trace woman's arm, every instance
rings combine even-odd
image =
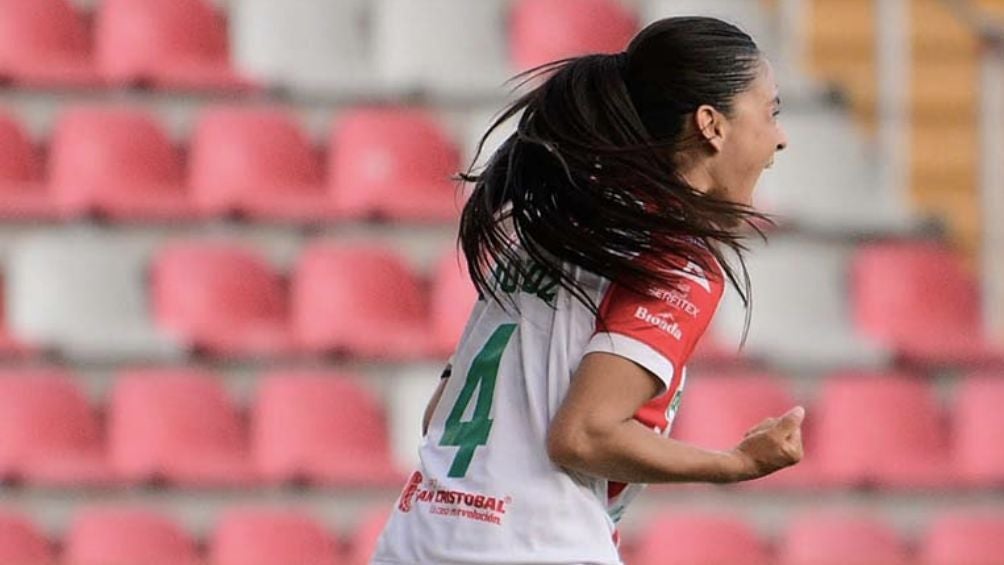
[[[640,407],[658,393],[660,385],[655,376],[633,362],[610,353],[590,353],[584,357],[572,379],[570,389],[549,429],[547,447],[549,455],[554,462],[567,468],[622,482],[658,483],[669,482],[732,482],[757,478],[798,462],[802,456],[800,425],[805,412],[799,407],[780,418],[762,422],[752,429],[736,448],[726,451],[707,450],[658,435],[635,420],[634,415]]]

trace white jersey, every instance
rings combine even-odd
[[[495,285],[514,303],[505,308],[488,299],[477,302],[452,361],[453,369],[420,449],[420,465],[406,485],[382,535],[372,563],[377,565],[424,564],[620,564],[616,526],[626,506],[643,488],[571,472],[550,461],[546,449],[546,436],[550,423],[566,395],[573,374],[584,355],[591,352],[610,352],[635,362],[662,380],[662,391],[638,411],[635,418],[661,435],[668,435],[683,392],[686,377],[685,364],[713,316],[723,292],[721,271],[708,275],[694,263],[680,264],[678,284],[642,295],[579,269],[572,272],[599,306],[603,325],[592,312],[537,268],[521,278],[514,269],[496,268]]]

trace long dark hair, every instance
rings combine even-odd
[[[761,55],[752,38],[734,26],[713,18],[691,17],[663,19],[643,29],[622,54],[590,55],[553,62],[519,75],[524,83],[543,81],[506,108],[493,123],[477,148],[479,156],[490,133],[521,112],[517,130],[501,146],[478,175],[472,169],[460,177],[475,184],[462,213],[459,238],[472,280],[481,295],[503,302],[491,281],[493,266],[505,263],[516,269],[530,269],[519,261],[521,251],[596,314],[599,310],[589,293],[565,266],[565,261],[640,292],[675,282],[672,272],[682,258],[714,273],[707,250],[721,265],[726,276],[748,305],[750,286],[742,256],[745,250],[739,226],[767,219],[753,209],[697,191],[680,176],[672,155],[689,144],[701,142],[693,136],[682,136],[687,118],[705,103],[730,116],[734,97],[749,88],[758,73]],[[733,251],[741,267],[738,273],[724,257],[725,250]]]

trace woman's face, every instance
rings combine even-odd
[[[749,88],[734,97],[732,114],[724,119],[723,134],[716,154],[709,164],[708,170],[712,177],[711,195],[740,204],[752,205],[753,192],[763,170],[772,165],[776,152],[786,148],[788,138],[778,122],[780,100],[771,65],[765,58],[761,60],[759,72]]]

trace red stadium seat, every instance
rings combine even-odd
[[[230,64],[227,30],[223,20],[206,0],[103,0],[96,23],[96,55],[98,67],[104,78],[116,84],[138,84],[149,83],[159,88],[178,89],[239,89],[248,87],[249,83],[237,75]]]
[[[109,482],[111,477],[105,462],[100,428],[96,415],[70,375],[58,370],[6,370],[0,374],[0,477],[22,477],[32,481],[48,484],[88,484]]]
[[[369,565],[377,546],[380,535],[389,517],[389,512],[384,508],[378,508],[371,511],[362,517],[351,538],[349,556],[346,565]]]
[[[447,355],[454,351],[470,316],[472,308],[478,298],[477,292],[467,273],[466,262],[455,253],[451,253],[440,260],[435,271],[430,307],[432,323],[433,347],[436,352]]]
[[[1002,561],[1001,541],[1004,540],[1004,516],[999,513],[987,514],[967,514],[959,512],[941,516],[932,523],[921,543],[919,554],[921,565],[1000,565]]]
[[[196,565],[200,563],[196,545],[189,535],[170,519],[147,510],[128,508],[90,508],[79,512],[75,517],[64,540],[65,548],[63,562],[67,565],[105,565],[132,564],[155,565]]]
[[[642,529],[636,550],[636,557],[632,565],[759,565],[769,563],[767,550],[764,544],[744,521],[736,517],[689,514],[668,514],[654,517]]]
[[[1001,434],[1004,429],[1004,380],[1001,374],[985,374],[967,378],[958,386],[953,413],[954,451],[952,459],[958,477],[966,483],[979,486],[994,487],[1004,486],[1004,451],[1001,447]]]
[[[89,35],[80,16],[68,0],[0,0],[0,12],[3,16],[0,20],[0,78],[10,79],[21,85],[46,87],[51,86],[93,86],[100,83],[92,58]]]
[[[671,436],[680,440],[713,449],[729,449],[737,445],[748,430],[767,418],[780,416],[795,406],[795,401],[778,376],[762,373],[734,373],[717,376],[703,374],[690,380],[686,384],[680,409]],[[744,483],[744,486],[803,486],[810,479],[802,461],[797,467],[787,469],[751,483]]]
[[[55,563],[54,553],[48,541],[35,527],[31,522],[13,514],[2,513],[0,517],[0,563],[24,565],[50,565]]]
[[[329,154],[329,188],[334,207],[338,214],[348,217],[376,217],[394,220],[447,221],[455,219],[461,209],[456,183],[449,179],[460,170],[459,150],[429,114],[422,110],[403,108],[370,108],[351,111],[339,119],[332,132]]]
[[[117,219],[170,219],[195,217],[194,210],[183,183],[183,166],[179,155],[158,123],[150,115],[134,110],[89,108],[72,110],[62,117],[56,126],[51,147],[50,178],[57,202],[64,213],[77,215],[89,212],[98,212]]]
[[[288,301],[283,279],[265,260],[252,250],[233,244],[185,242],[166,246],[156,257],[152,271],[152,299],[158,325],[176,336],[182,342],[215,354],[227,356],[254,355],[274,355],[289,351],[291,343],[288,327]]]
[[[965,271],[960,259],[949,250],[937,244],[921,243],[882,243],[866,246],[857,252],[852,267],[854,314],[859,331],[891,348],[906,360],[932,364],[978,363],[989,360],[1000,361],[1004,355],[989,345],[983,337],[980,297],[977,280]]]
[[[638,23],[634,14],[616,0],[519,0],[513,9],[510,31],[510,55],[512,63],[521,71],[556,60],[593,53],[616,53],[625,49],[638,29]]]
[[[233,212],[240,212],[256,219],[306,221],[323,219],[329,202],[324,189],[322,169],[319,156],[293,116],[280,109],[217,108],[204,113],[194,133],[191,150],[190,181],[196,203],[205,214],[218,215]]]
[[[780,545],[778,565],[908,565],[910,561],[906,548],[896,531],[884,523],[873,518],[826,513],[810,513],[793,519]]]
[[[812,449],[819,472],[824,480],[847,486],[879,485],[885,487],[919,488],[944,486],[951,481],[947,466],[948,440],[942,415],[929,383],[909,375],[895,374],[837,374],[823,381],[821,396],[815,409]]]
[[[380,485],[397,484],[404,478],[395,468],[391,457],[385,415],[377,400],[351,378],[339,374],[294,372],[269,374],[261,382],[252,418],[252,440],[256,465],[261,475],[272,481],[306,480],[314,483],[348,485],[369,484]]]
[[[224,388],[213,374],[187,369],[165,370],[134,370],[120,374],[112,394],[109,407],[110,458],[115,470],[127,481],[147,481],[163,479],[173,483],[198,486],[243,486],[252,483],[253,477],[248,454],[246,433],[239,414]]]
[[[19,124],[7,116],[0,115],[0,218],[21,220],[49,218],[56,216],[56,207],[42,179],[43,167],[38,153]]]
[[[240,509],[231,511],[221,519],[210,543],[210,562],[214,565],[266,565],[285,564],[308,565],[337,565],[342,563],[335,539],[325,530],[324,526],[308,516],[294,511],[259,509]]]
[[[423,355],[429,350],[427,314],[425,300],[415,276],[402,259],[390,250],[373,246],[320,243],[307,248],[301,256],[292,282],[293,318],[294,331],[300,344],[308,350],[343,352],[363,357],[408,359]]]

